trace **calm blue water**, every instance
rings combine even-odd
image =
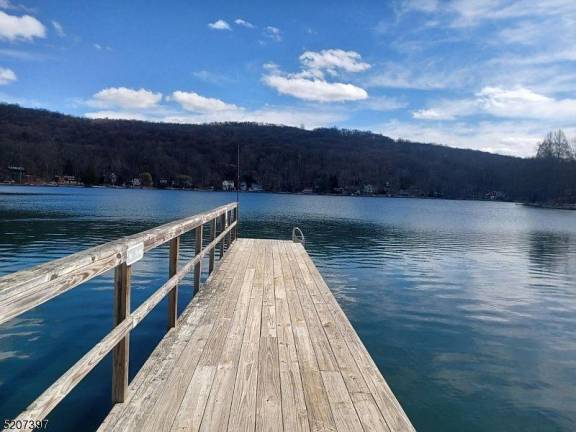
[[[576,431],[576,212],[534,209],[507,203],[254,194],[241,194],[241,237],[289,238],[292,226],[299,225],[307,236],[307,249],[418,430],[425,431]],[[0,276],[232,201],[235,194],[167,191],[0,187]],[[112,328],[112,274],[106,274],[0,326],[0,419],[13,418]],[[49,417],[49,431],[94,430],[110,408],[110,358],[105,359]],[[132,308],[137,306],[167,278],[167,248],[159,248],[135,265]],[[131,372],[133,376],[165,332],[166,304],[162,304],[134,331],[131,340]],[[181,305],[191,297],[190,283],[180,287]],[[183,242],[185,253],[191,255],[192,237]]]

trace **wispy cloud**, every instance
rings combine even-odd
[[[449,67],[438,62],[432,61],[422,62],[416,59],[416,61],[400,63],[385,63],[374,68],[374,72],[364,80],[365,85],[369,87],[398,88],[403,89],[436,90],[450,88],[459,88],[470,84],[473,80],[469,69],[466,65],[459,68]]]
[[[19,49],[5,48],[0,48],[0,57],[29,61],[38,61],[50,58],[50,55],[43,52],[35,52],[27,51]]]
[[[93,43],[93,47],[98,50],[101,51],[112,51],[112,48],[109,46],[98,43]]]
[[[271,39],[277,42],[281,42],[282,40],[282,36],[281,31],[279,28],[272,26],[266,26],[264,30],[264,35],[270,39]]]
[[[372,97],[358,103],[358,109],[365,109],[375,111],[396,111],[407,107],[408,103],[404,100],[400,100],[396,98],[392,97],[384,96],[378,96]]]
[[[197,79],[204,82],[217,85],[223,85],[232,83],[236,81],[236,80],[227,75],[206,70],[192,71],[192,75]]]
[[[307,51],[302,54],[299,59],[303,66],[310,71],[317,73],[321,73],[325,71],[334,76],[338,75],[341,71],[354,73],[366,71],[372,66],[361,60],[360,54],[354,51],[347,51],[339,49],[327,49],[319,52]]]
[[[233,22],[237,25],[243,27],[252,29],[256,27],[250,22],[240,18],[238,18]]]
[[[66,34],[62,25],[62,24],[57,21],[53,20],[52,19],[51,23],[56,33],[59,37],[65,37],[66,35]]]
[[[452,122],[448,123],[442,122],[426,123],[392,120],[385,123],[371,126],[372,130],[397,139],[406,139],[418,142],[424,142],[440,144],[461,148],[468,148],[496,153],[528,157],[533,156],[537,145],[549,130],[549,125],[541,122],[527,121],[510,121]],[[564,129],[570,136],[576,132],[575,128],[568,126]]]
[[[466,117],[480,114],[484,114],[499,118],[510,118],[546,120],[553,121],[569,121],[576,118],[576,99],[557,99],[537,93],[529,89],[520,87],[512,89],[507,89],[496,87],[485,87],[472,98],[466,99],[447,100],[428,108],[413,112],[414,118],[428,120],[453,120],[459,117]]]
[[[401,13],[413,11],[422,13],[433,14],[447,21],[454,27],[473,26],[489,21],[523,18],[533,16],[545,17],[550,16],[573,16],[576,12],[576,3],[570,0],[549,0],[542,2],[531,0],[450,0],[443,2],[436,0],[405,0],[400,9]]]

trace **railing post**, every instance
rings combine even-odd
[[[232,210],[226,212],[227,222],[227,228],[232,222]],[[228,249],[231,245],[232,238],[231,231],[232,231],[231,229],[225,237],[227,238],[227,247]]]
[[[211,274],[214,268],[215,254],[215,246],[213,246],[211,250],[209,252],[209,274]],[[214,240],[216,236],[216,218],[215,218],[210,221],[210,242],[211,244]]]
[[[235,208],[230,210],[231,219],[231,223],[233,223],[236,219],[235,220],[236,214],[236,210]],[[230,233],[230,246],[232,243],[235,239],[235,229],[233,228]]]
[[[196,228],[195,251],[195,256],[199,254],[202,250],[203,230],[203,225],[201,225]],[[195,264],[194,275],[194,284],[195,292],[198,292],[200,288],[201,264],[202,259]]]
[[[124,402],[127,396],[128,386],[129,358],[129,334],[127,334],[116,346],[113,350],[112,355],[113,370],[112,371],[112,399],[113,403],[119,403]],[[131,268],[132,267],[122,263],[115,268],[114,316],[114,325],[116,326],[130,315]]]
[[[172,288],[172,289],[168,295],[168,329],[172,328],[176,326],[177,317],[178,299],[178,285]],[[179,236],[174,238],[170,242],[169,269],[169,278],[173,277],[178,271],[179,250],[180,238]]]
[[[226,213],[223,213],[220,217],[221,234],[226,228],[226,224],[227,226],[226,219]],[[222,259],[224,255],[225,241],[225,236],[223,236],[222,240],[220,243],[220,259]]]
[[[239,211],[238,204],[237,204],[234,210],[234,220],[236,223],[236,227],[235,225],[233,232],[234,230],[233,236],[234,234],[234,239],[235,241],[238,237],[238,229],[239,215]]]

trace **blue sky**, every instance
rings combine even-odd
[[[532,155],[537,143],[549,129],[564,128],[569,135],[576,136],[576,0],[424,0],[311,2],[217,1],[54,1],[0,0],[0,100],[92,118],[123,118],[190,123],[221,121],[253,121],[309,127],[334,126],[368,130],[394,137],[524,156]]]

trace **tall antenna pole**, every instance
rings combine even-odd
[[[237,186],[236,190],[237,194],[237,203],[239,203],[239,199],[240,181],[240,146],[238,141],[237,146]]]

